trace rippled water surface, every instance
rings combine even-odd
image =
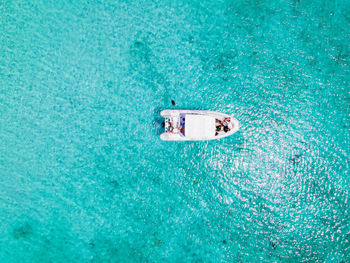
[[[0,262],[316,262],[350,262],[350,205],[349,201],[350,107],[349,68],[350,40],[350,5],[348,0],[328,1],[292,0],[232,1],[0,1]],[[161,127],[160,109],[173,108],[170,100],[175,100],[177,108],[215,110],[233,114],[241,123],[241,130],[232,136],[218,141],[200,142],[162,142],[159,138]]]

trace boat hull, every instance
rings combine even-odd
[[[177,133],[171,133],[165,132],[160,135],[160,139],[166,141],[196,141],[211,140],[215,140],[230,136],[239,130],[239,121],[232,116],[224,113],[214,111],[202,110],[164,110],[160,113],[163,118],[180,118],[180,116],[186,116],[187,114],[196,115],[201,115],[214,117],[217,119],[230,118],[233,125],[233,128],[229,131],[225,133],[214,136],[210,136],[203,138],[190,137]]]

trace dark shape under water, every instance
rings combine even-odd
[[[191,182],[195,185],[199,184],[200,180],[201,179],[196,179],[196,178]]]
[[[176,105],[174,100],[171,100],[172,105],[175,106]]]
[[[163,123],[161,124],[164,129],[165,126],[165,122],[161,122]]]
[[[276,249],[277,246],[275,242],[271,241],[270,240],[270,244],[274,250],[275,249]]]
[[[156,239],[154,242],[154,246],[157,247],[161,246],[163,243],[163,241],[159,239]]]
[[[13,231],[13,235],[15,239],[24,238],[28,236],[32,233],[32,229],[31,224],[30,226],[27,222],[26,224],[20,227],[14,229]]]
[[[109,183],[114,187],[118,187],[119,186],[119,182],[117,180],[113,180]]]
[[[294,165],[298,163],[298,161],[299,163],[302,156],[301,154],[295,154],[291,159],[291,160]]]

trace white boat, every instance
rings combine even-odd
[[[239,130],[239,121],[230,115],[214,111],[200,110],[164,110],[160,113],[165,119],[165,132],[160,135],[160,138],[165,141],[184,141],[207,140],[220,139],[231,135]]]

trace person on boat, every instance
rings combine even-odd
[[[222,131],[224,126],[222,125],[217,125],[216,128],[216,132],[218,132]]]
[[[218,119],[216,119],[216,131],[218,132],[222,130],[222,121]]]
[[[171,125],[167,128],[166,132],[169,133],[175,133],[173,131],[174,129]]]
[[[229,125],[230,121],[230,118],[228,117],[226,117],[222,120],[216,119],[216,135],[215,133],[216,137],[220,131],[224,131],[226,134],[229,130],[230,131]]]
[[[225,117],[222,123],[223,126],[228,126],[230,122],[230,118],[226,117],[226,119]]]
[[[180,126],[179,129],[182,134],[184,134],[184,127],[182,126]]]

